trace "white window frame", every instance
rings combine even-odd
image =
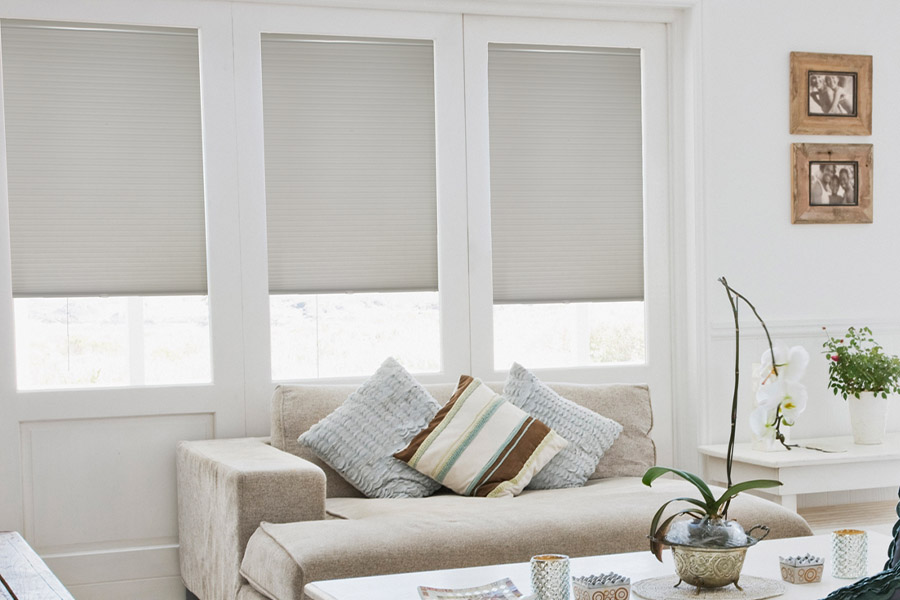
[[[260,41],[262,33],[375,38],[432,40],[435,64],[435,92],[436,162],[438,217],[438,273],[441,320],[441,370],[436,373],[415,375],[421,382],[442,382],[451,380],[469,370],[468,259],[466,250],[465,149],[463,135],[464,122],[462,18],[458,15],[235,4],[234,9],[234,41],[237,114],[244,115],[237,132],[241,158],[239,170],[242,231],[241,239],[244,280],[245,346],[258,350],[246,356],[246,398],[268,398],[271,393],[271,374],[268,263],[266,243],[265,177],[263,126],[262,74]],[[258,421],[259,412],[248,414],[248,427],[259,431],[269,424]],[[320,382],[361,381],[364,377],[316,379]]]
[[[185,2],[183,6],[162,10],[157,6],[148,6],[139,0],[112,0],[88,6],[54,2],[52,6],[37,6],[30,2],[13,6],[4,12],[3,18],[136,26],[177,27],[199,30],[201,112],[206,231],[211,363],[211,383],[163,386],[92,387],[88,388],[19,391],[15,389],[15,361],[2,361],[0,378],[4,383],[1,391],[23,398],[23,414],[36,419],[44,413],[35,407],[67,405],[76,408],[84,401],[104,397],[126,400],[118,406],[109,405],[99,412],[105,415],[126,416],[148,414],[140,401],[150,396],[158,397],[155,412],[164,414],[194,412],[218,413],[227,406],[221,402],[222,390],[240,386],[243,357],[240,294],[242,283],[240,275],[232,266],[239,263],[240,249],[232,242],[238,235],[236,156],[234,141],[234,107],[232,94],[221,91],[233,88],[231,56],[230,21],[220,8],[201,1]],[[9,231],[5,142],[0,144],[0,160],[3,178],[0,187],[0,261],[0,293],[7,291],[11,274],[8,251]],[[234,407],[223,423],[223,430],[238,435],[244,432],[242,407]],[[14,324],[4,327],[3,346],[11,349],[14,358]],[[3,306],[4,314],[14,314],[11,307]],[[5,130],[0,129],[0,143],[5,139]],[[165,386],[166,394],[153,390]],[[79,412],[73,408],[65,412],[70,414]]]
[[[506,372],[494,370],[493,310],[491,242],[489,114],[488,105],[488,43],[641,48],[642,66],[645,280],[644,310],[645,316],[646,358],[643,364],[619,364],[534,370],[546,381],[641,383],[650,384],[656,423],[672,423],[672,377],[670,303],[668,142],[668,54],[666,25],[656,23],[629,23],[556,19],[529,19],[509,17],[487,17],[466,15],[464,19],[465,43],[467,169],[468,183],[470,305],[472,340],[471,350],[473,375],[489,380],[504,380]],[[653,432],[660,451],[659,464],[670,462],[673,450],[673,434],[670,428],[660,427]]]
[[[10,493],[0,498],[0,521],[34,541],[38,527],[47,527],[35,520],[34,489],[40,482],[28,468],[30,451],[24,430],[50,422],[104,423],[121,418],[136,423],[144,418],[166,417],[191,423],[206,422],[209,437],[240,437],[246,435],[244,399],[242,395],[244,353],[240,294],[242,287],[241,273],[233,267],[240,263],[240,247],[234,243],[240,229],[237,190],[231,26],[231,13],[218,4],[199,0],[186,0],[175,3],[150,3],[143,0],[100,0],[90,3],[16,1],[5,4],[1,17],[11,19],[197,29],[199,34],[200,85],[210,343],[211,383],[23,390],[16,389],[16,358],[9,244],[9,211],[6,163],[5,126],[0,118],[0,413],[0,479],[10,484]],[[124,539],[107,542],[101,549],[95,542],[54,547],[60,567],[69,570],[74,562],[105,575],[109,563],[121,572],[144,568],[152,554],[153,560],[177,560],[177,537],[133,538],[123,532]],[[158,481],[159,486],[174,493],[174,481]],[[0,115],[4,113],[0,97]]]

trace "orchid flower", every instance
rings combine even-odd
[[[777,377],[794,383],[801,379],[809,363],[809,353],[801,346],[794,346],[789,349],[780,344],[774,347],[775,361],[773,367],[772,354],[768,348],[762,353],[760,371],[762,384],[766,383],[771,377],[776,376],[777,367]]]
[[[797,416],[805,410],[808,399],[807,389],[800,382],[809,362],[809,354],[802,346],[794,346],[789,349],[783,345],[777,345],[763,352],[759,371],[760,381],[756,391],[756,401],[758,408],[751,414],[750,423],[754,438],[760,440],[770,440],[777,439],[783,442],[780,430],[780,426],[794,426]]]
[[[774,440],[776,436],[775,426],[776,412],[763,406],[759,406],[750,414],[750,425],[754,438],[760,440]]]
[[[783,423],[787,426],[793,426],[797,415],[805,410],[808,398],[807,390],[802,384],[785,380],[778,378],[760,386],[757,396],[758,406],[768,411],[774,411],[780,407]],[[777,413],[770,420],[774,422],[777,417]]]

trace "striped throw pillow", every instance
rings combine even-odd
[[[416,435],[407,447],[394,455],[418,471],[462,495],[490,497],[514,496],[520,493],[531,480],[568,442],[544,424],[508,402],[480,381],[469,376],[463,376],[453,397],[437,414],[427,427]]]

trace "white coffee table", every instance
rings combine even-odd
[[[418,600],[417,586],[452,588],[474,587],[509,577],[523,594],[532,594],[529,563],[509,564],[323,581],[307,584],[304,591],[313,600]],[[826,558],[822,583],[798,585],[785,583],[786,591],[780,598],[787,600],[820,600],[832,591],[849,584],[854,580],[835,579],[830,575],[831,563],[830,535],[763,541],[748,551],[743,574],[780,579],[779,556],[811,553]],[[631,578],[632,582],[651,577],[674,574],[671,552],[666,550],[662,564],[649,551],[572,559],[570,573],[574,576],[603,573],[613,571]],[[891,540],[887,535],[869,532],[869,576],[881,571],[887,559],[887,549]]]

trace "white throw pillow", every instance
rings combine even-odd
[[[393,358],[388,358],[373,376],[363,383],[340,407],[298,437],[298,442],[312,451],[367,497],[392,498],[428,496],[440,488],[440,484],[413,469],[391,455],[407,445],[419,431],[427,426],[439,409],[439,405],[417,381]]]
[[[545,467],[532,478],[528,489],[552,489],[582,486],[594,471],[604,453],[611,447],[624,428],[618,422],[603,416],[564,398],[549,388],[532,373],[518,363],[514,363],[510,370],[503,394],[509,402],[547,425],[569,442],[568,446],[557,454]]]

